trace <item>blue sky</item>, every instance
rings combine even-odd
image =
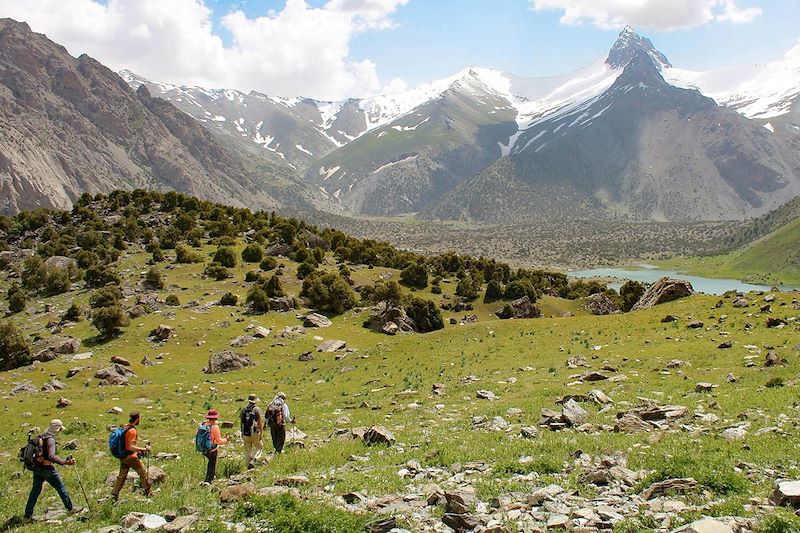
[[[449,75],[468,65],[495,68],[521,75],[547,75],[565,73],[603,56],[615,39],[619,29],[602,29],[588,22],[576,27],[559,24],[563,11],[534,11],[526,0],[412,0],[398,8],[392,16],[394,28],[355,34],[351,42],[351,56],[357,60],[370,59],[376,63],[380,77],[386,81],[398,77],[413,85]],[[638,32],[651,38],[655,45],[678,67],[701,70],[727,65],[778,59],[800,39],[800,2],[796,0],[770,0],[765,2],[739,1],[739,7],[758,6],[763,12],[748,23],[713,22],[703,25],[666,31],[637,27]],[[251,17],[263,16],[268,10],[281,11],[286,0],[216,0],[209,3],[218,19],[231,10],[242,10]],[[307,1],[316,7],[325,3],[320,0]],[[224,28],[216,26],[221,35],[228,39]]]
[[[64,45],[74,55],[89,54],[113,69],[128,69],[153,80],[185,85],[258,91],[273,95],[340,99],[394,91],[453,74],[467,66],[491,67],[524,76],[543,76],[570,72],[606,54],[622,26],[629,24],[648,37],[677,66],[694,70],[779,59],[800,40],[800,0],[520,0],[0,0],[0,15],[28,22],[33,29]]]

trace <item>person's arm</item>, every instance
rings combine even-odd
[[[283,413],[284,421],[287,422],[293,421],[292,420],[289,409],[288,404],[289,403],[284,402],[283,405]]]
[[[260,408],[256,408],[256,412],[258,417],[258,430],[259,434],[263,433],[264,425],[264,415],[261,409]]]
[[[146,447],[140,447],[136,445],[138,438],[138,433],[135,428],[131,428],[125,433],[126,443],[126,449],[131,452],[146,452],[150,450]]]
[[[63,459],[56,455],[56,449],[55,438],[51,437],[52,438],[45,438],[43,448],[44,448],[45,460],[46,460],[59,465],[74,464],[74,459],[70,462]]]
[[[228,440],[221,436],[221,432],[219,427],[215,424],[211,426],[211,435],[212,443],[219,445],[223,444],[227,444]]]

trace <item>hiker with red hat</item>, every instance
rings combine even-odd
[[[198,428],[195,435],[195,439],[196,449],[204,455],[208,461],[206,475],[205,479],[203,483],[210,484],[215,479],[218,448],[221,445],[227,444],[228,440],[222,437],[220,430],[216,423],[219,418],[218,410],[212,409],[207,412],[206,419]]]

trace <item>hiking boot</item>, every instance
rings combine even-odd
[[[210,487],[211,485],[211,483],[207,481],[204,481],[200,483],[201,488],[202,487]]]
[[[27,525],[35,522],[34,518],[31,516],[26,516],[19,519],[18,523],[21,527],[23,525]]]

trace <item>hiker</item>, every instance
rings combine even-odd
[[[206,419],[200,426],[195,435],[195,439],[196,449],[202,452],[208,461],[206,475],[203,484],[210,484],[215,479],[218,448],[221,445],[227,444],[228,440],[222,437],[219,428],[216,423],[219,418],[218,410],[212,409],[207,412]]]
[[[24,513],[24,520],[28,522],[32,521],[34,509],[45,482],[51,485],[59,495],[66,509],[70,514],[82,511],[73,505],[62,479],[54,465],[73,465],[77,462],[70,456],[63,460],[56,455],[56,435],[66,427],[60,419],[53,419],[50,423],[47,431],[35,438],[36,449],[30,465],[26,458],[26,466],[33,471],[33,482]]]
[[[151,446],[141,447],[137,446],[138,433],[136,427],[141,422],[141,417],[139,412],[135,411],[130,413],[129,418],[129,423],[119,429],[119,434],[122,439],[119,445],[122,449],[122,453],[114,454],[120,459],[120,469],[111,496],[114,501],[118,501],[119,495],[126,481],[128,472],[132,468],[138,473],[142,487],[146,496],[149,497],[153,495],[152,487],[149,481],[148,473],[143,464],[140,457],[146,454],[150,454]]]
[[[264,423],[264,419],[262,411],[256,404],[261,400],[254,394],[250,394],[248,398],[248,405],[242,409],[240,414],[241,430],[244,446],[245,456],[248,470],[254,468],[254,462],[260,460],[263,446],[262,441]]]
[[[286,393],[280,392],[270,404],[267,413],[267,419],[271,434],[272,441],[276,454],[280,454],[284,446],[286,437],[285,422],[295,422],[291,417],[288,405],[286,402]]]

